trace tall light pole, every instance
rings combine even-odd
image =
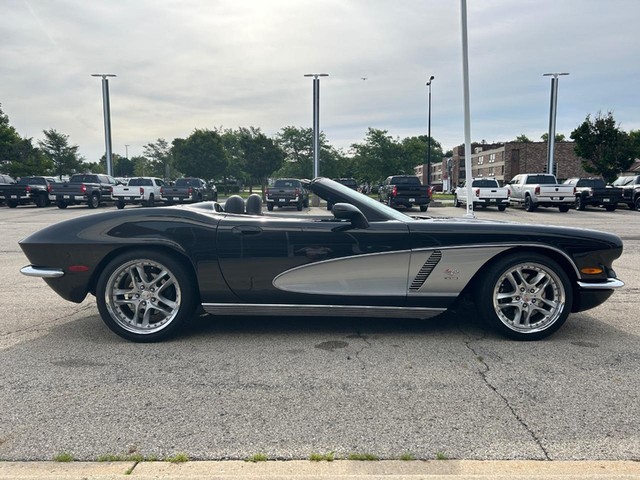
[[[329,75],[325,73],[320,73],[318,74],[304,74],[305,77],[313,77],[313,149],[314,165],[313,176],[314,178],[319,176],[319,164],[320,142],[319,108],[320,82],[319,77],[326,77]]]
[[[112,153],[111,137],[110,114],[110,105],[108,81],[108,77],[116,77],[116,74],[90,74],[94,77],[102,77],[102,83],[103,107],[105,135],[106,157],[107,175],[113,176]]]
[[[127,158],[129,158],[128,155],[128,147],[131,145],[125,144],[125,158],[129,159]]]
[[[466,0],[461,0],[461,21],[462,43],[463,77],[464,118],[465,146],[465,179],[468,199],[472,199],[472,174],[471,151],[470,103],[469,80],[468,45],[467,10]],[[473,202],[468,201],[465,216],[469,218],[475,218],[473,211]]]
[[[556,125],[557,105],[558,83],[558,77],[560,76],[569,75],[569,73],[546,73],[542,76],[551,76],[551,87],[550,110],[548,144],[547,173],[554,174],[554,149]]]
[[[427,184],[431,186],[431,84],[435,77],[432,75],[429,80],[426,84],[428,88],[428,137],[427,160]]]

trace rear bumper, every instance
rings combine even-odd
[[[38,267],[31,265],[29,265],[22,268],[20,272],[24,275],[32,277],[47,278],[58,278],[63,276],[65,272],[61,269],[42,267]]]

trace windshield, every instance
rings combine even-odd
[[[415,221],[415,219],[383,204],[372,198],[337,182],[326,178],[318,178],[309,183],[309,189],[325,201],[333,203],[350,203],[360,208],[369,221],[381,221],[396,220],[404,222]]]
[[[552,175],[529,175],[527,178],[526,184],[556,184],[557,182],[554,176]]]

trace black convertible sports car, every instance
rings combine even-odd
[[[65,221],[42,229],[19,243],[31,264],[20,271],[26,275],[42,277],[57,294],[72,302],[81,302],[89,292],[96,296],[100,315],[109,328],[126,339],[144,342],[160,340],[179,331],[201,305],[209,313],[223,315],[271,315],[411,318],[428,318],[446,311],[463,293],[473,296],[479,313],[494,327],[511,338],[524,340],[544,338],[559,329],[571,312],[585,311],[602,303],[623,283],[617,279],[611,263],[622,254],[622,242],[616,235],[583,229],[528,225],[459,218],[412,218],[332,180],[319,178],[309,182],[309,190],[333,205],[332,216],[261,214],[261,198],[254,194],[246,202],[239,196],[230,197],[223,207],[215,202],[184,206],[106,212]]]

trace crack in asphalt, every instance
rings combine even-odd
[[[491,370],[490,367],[481,355],[475,350],[471,344],[473,341],[481,339],[485,337],[480,337],[476,339],[470,338],[464,341],[466,348],[474,354],[476,360],[480,362],[484,368],[478,370],[481,377],[484,382],[504,403],[511,412],[513,416],[529,434],[538,446],[544,455],[545,460],[552,460],[548,452],[541,441],[533,430],[518,414],[505,395],[498,391],[497,387],[492,384],[486,374]],[[463,333],[468,336],[468,333],[462,332]]]
[[[355,357],[358,362],[360,362],[362,371],[366,369],[365,362],[360,358],[360,354],[366,349],[371,348],[372,346],[371,342],[368,341],[367,337],[359,331],[354,334],[349,336],[348,338],[354,338],[362,340],[366,344],[354,353]]]

